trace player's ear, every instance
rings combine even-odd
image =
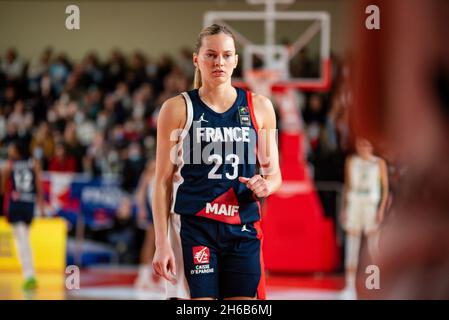
[[[196,68],[198,68],[198,57],[197,53],[194,52],[193,55],[193,63]]]
[[[237,67],[238,63],[238,54],[235,54],[235,62],[234,69]]]

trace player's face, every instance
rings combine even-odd
[[[233,38],[225,34],[221,33],[216,35],[207,36],[203,38],[201,47],[198,54],[194,54],[194,63],[200,70],[203,82],[210,82],[219,84],[230,80],[234,69],[237,65],[238,57],[235,52],[235,44]]]
[[[370,142],[364,139],[357,139],[356,144],[356,150],[359,155],[364,156],[368,156],[372,155],[373,151],[373,148]]]

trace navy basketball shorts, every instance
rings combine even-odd
[[[261,246],[262,235],[259,226],[259,222],[236,225],[226,224],[222,222],[200,217],[170,214],[170,239],[174,251],[177,270],[176,284],[168,283],[167,298],[181,298],[186,299],[207,297],[221,299],[232,297],[254,297],[265,300],[265,287]]]
[[[7,217],[8,221],[12,224],[16,223],[23,222],[28,225],[30,225],[32,221],[34,214],[34,202],[18,202],[10,201],[7,207]]]

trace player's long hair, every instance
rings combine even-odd
[[[202,41],[205,37],[218,34],[223,33],[231,37],[235,42],[235,38],[231,31],[226,27],[221,25],[215,24],[213,24],[207,27],[206,27],[202,30],[198,36],[195,48],[195,53],[198,54],[200,49],[202,45]],[[196,89],[200,88],[202,84],[201,75],[200,71],[198,67],[195,68],[194,82],[193,87],[194,85],[194,89]]]

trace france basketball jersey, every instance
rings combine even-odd
[[[177,171],[174,176],[173,195],[171,212],[182,215],[203,217],[223,222],[229,224],[240,224],[254,222],[260,220],[259,202],[251,190],[238,180],[239,177],[252,178],[257,172],[257,133],[258,129],[254,114],[250,92],[237,88],[237,97],[233,105],[223,113],[218,113],[213,110],[201,100],[197,89],[182,93],[187,105],[187,121],[177,146]]]
[[[12,162],[12,169],[10,177],[10,186],[11,200],[17,202],[22,202],[29,203],[35,201],[36,190],[35,177],[33,167],[33,160],[21,160]]]
[[[35,175],[33,167],[33,160],[25,160],[11,161],[9,164],[11,169],[9,178],[6,185],[4,205],[8,220],[13,223],[22,221],[29,224],[31,222],[34,212],[34,205],[36,197],[36,186]]]

